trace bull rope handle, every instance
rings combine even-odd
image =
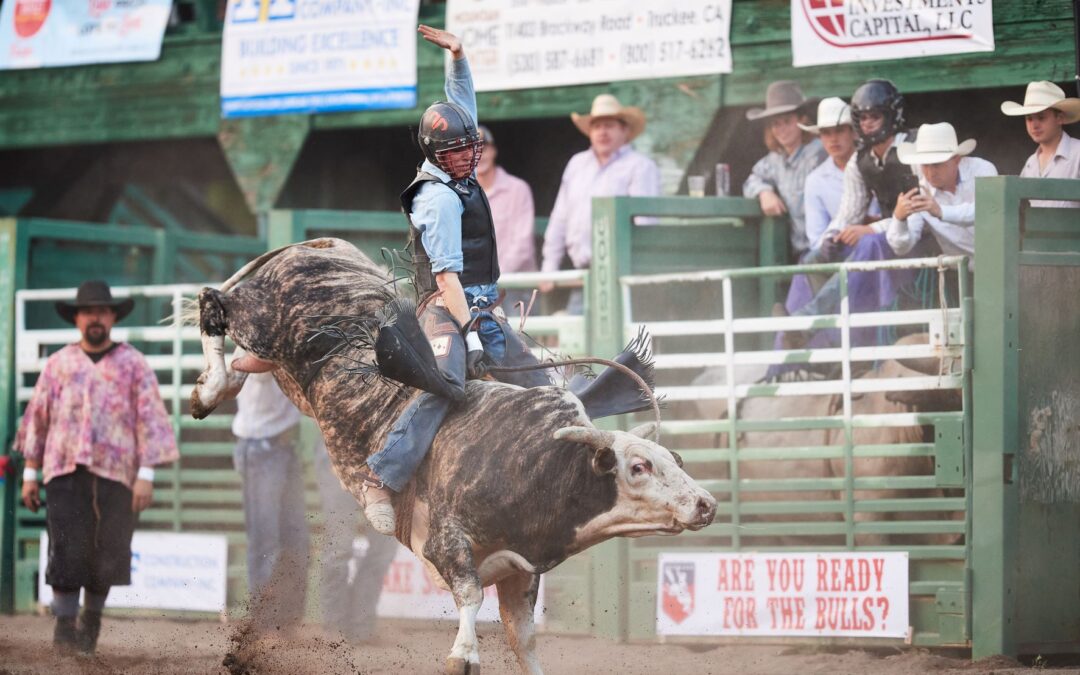
[[[653,434],[654,440],[658,442],[661,422],[661,416],[658,402],[652,389],[641,376],[628,367],[615,361],[594,357],[587,357],[519,366],[490,366],[485,369],[489,372],[519,372],[579,365],[602,365],[613,368],[626,375],[636,382],[647,397],[656,422],[656,428]]]

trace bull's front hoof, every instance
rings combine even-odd
[[[446,661],[446,666],[445,671],[446,675],[480,675],[480,670],[479,663],[472,663],[464,659],[449,657]]]

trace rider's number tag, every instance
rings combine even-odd
[[[444,335],[433,339],[430,343],[435,357],[442,357],[449,354],[452,336],[448,335]]]

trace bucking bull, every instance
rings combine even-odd
[[[647,439],[656,428],[651,422],[627,432],[595,429],[578,397],[559,386],[527,388],[490,381],[470,381],[465,402],[448,415],[422,467],[396,501],[398,538],[433,571],[436,582],[451,592],[459,611],[459,632],[445,664],[447,673],[478,673],[480,652],[474,625],[486,585],[495,584],[508,641],[524,671],[538,674],[533,619],[539,576],[576,553],[612,537],[672,534],[705,527],[715,518],[716,500],[684,472],[671,451]],[[228,336],[243,350],[275,365],[274,378],[299,409],[317,420],[336,473],[345,488],[363,503],[361,476],[366,458],[382,446],[392,424],[415,391],[403,396],[392,382],[357,376],[354,364],[372,359],[363,347],[353,345],[329,359],[326,335],[312,331],[321,320],[372,317],[394,299],[388,274],[346,241],[319,239],[278,249],[250,262],[217,290],[206,288],[199,295],[199,322],[207,365],[191,397],[192,415],[200,419],[241,390],[246,375],[225,365],[224,338]]]

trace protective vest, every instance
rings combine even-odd
[[[461,220],[461,242],[463,257],[463,270],[458,276],[463,287],[497,282],[500,275],[495,234],[490,208],[485,193],[473,177],[460,182],[454,180],[444,181],[428,172],[419,171],[415,179],[401,194],[401,204],[410,226],[409,246],[415,267],[415,284],[422,299],[438,290],[430,260],[422,242],[421,233],[412,222],[411,216],[413,200],[424,183],[433,182],[441,183],[454,191],[464,205]]]
[[[883,217],[891,216],[895,208],[899,196],[903,191],[903,176],[912,174],[912,167],[899,162],[897,155],[898,144],[894,142],[888,150],[880,166],[875,159],[871,147],[862,148],[858,152],[856,162],[867,188],[877,197]],[[915,140],[916,132],[908,130],[905,141],[911,142]]]

